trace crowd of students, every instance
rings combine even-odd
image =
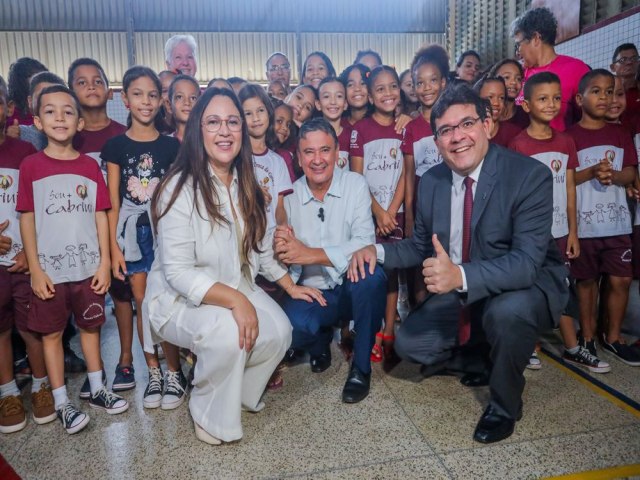
[[[288,57],[277,51],[266,60],[268,88],[238,78],[212,79],[207,86],[234,90],[242,109],[240,121],[247,123],[255,176],[265,195],[268,230],[287,223],[284,200],[301,174],[296,158],[296,131],[306,120],[320,115],[332,125],[340,142],[338,166],[362,174],[369,185],[377,242],[393,242],[413,234],[418,181],[430,168],[442,162],[430,124],[431,110],[449,84],[468,81],[484,100],[492,121],[491,142],[533,157],[548,166],[553,175],[554,211],[551,233],[570,268],[575,294],[559,324],[565,348],[562,359],[601,374],[612,368],[597,355],[596,344],[630,366],[640,366],[640,345],[627,345],[621,335],[632,277],[640,275],[640,259],[632,254],[640,247],[640,216],[636,210],[640,188],[637,166],[640,147],[639,56],[634,44],[623,44],[614,51],[610,70],[591,70],[579,60],[555,54],[548,9],[536,9],[513,27],[519,57],[505,59],[483,70],[479,54],[468,50],[457,61],[455,74],[449,71],[449,55],[441,46],[431,45],[416,52],[409,69],[400,75],[372,50],[358,52],[355,62],[338,75],[326,53],[312,52],[304,62],[301,85],[291,87]],[[178,154],[189,116],[202,91],[196,79],[195,44],[190,36],[177,36],[167,43],[167,61],[179,57],[174,69],[157,73],[145,66],[134,66],[124,74],[121,96],[129,115],[126,127],[107,117],[107,103],[112,95],[105,72],[96,60],[82,57],[70,64],[66,83],[35,59],[21,58],[11,66],[8,85],[0,81],[0,433],[11,433],[26,427],[27,417],[13,371],[12,330],[17,331],[26,347],[32,379],[32,417],[38,425],[59,419],[68,433],[78,433],[90,420],[66,390],[63,334],[71,316],[77,325],[88,374],[79,396],[92,407],[114,415],[128,410],[129,402],[119,393],[136,387],[133,359],[134,314],[148,372],[143,407],[173,410],[184,402],[189,382],[182,370],[180,348],[163,341],[161,349],[166,359],[166,372],[162,373],[158,345],[154,348],[144,304],[147,275],[153,263],[155,242],[150,207],[154,191]],[[388,272],[387,305],[370,359],[390,367],[398,361],[393,349],[399,280],[407,283],[413,305],[427,296],[421,271]],[[100,328],[105,322],[105,294],[112,297],[120,340],[120,355],[110,391],[101,355]],[[348,356],[353,339],[346,318],[339,343]],[[462,134],[474,125],[470,119],[439,135]],[[279,288],[262,278],[260,285],[277,299]],[[282,387],[281,369],[275,371],[268,388]],[[225,122],[229,130],[239,127],[231,117]],[[529,367],[541,367],[534,351]]]

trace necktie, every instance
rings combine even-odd
[[[463,215],[462,248],[462,262],[466,263],[470,261],[471,229],[471,222],[473,206],[473,186],[474,180],[470,177],[465,177],[463,182],[465,186],[464,206]],[[460,346],[467,343],[470,337],[471,323],[471,316],[468,308],[463,307],[460,314],[458,325],[458,337]]]

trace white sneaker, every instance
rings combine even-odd
[[[143,398],[143,404],[144,408],[157,408],[161,406],[163,389],[163,378],[162,371],[157,367],[151,367],[149,370],[149,381],[145,390]]]
[[[531,355],[529,359],[529,363],[525,367],[532,370],[538,370],[542,368],[542,364],[535,350]]]
[[[166,372],[164,393],[161,402],[161,410],[171,410],[179,407],[186,400],[186,393],[187,381],[183,374],[181,369],[176,372],[168,371]]]

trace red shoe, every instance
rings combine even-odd
[[[383,351],[382,346],[375,343],[372,349],[370,358],[371,362],[376,363],[380,363],[383,359]],[[382,332],[377,332],[376,335],[376,339],[380,339],[383,340],[384,336]]]

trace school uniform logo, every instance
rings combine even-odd
[[[562,161],[558,160],[559,159],[555,159],[551,161],[551,165],[552,169],[553,170],[557,173],[561,170],[562,166]]]
[[[13,184],[14,182],[13,178],[9,175],[0,175],[0,189],[4,190],[8,190]]]
[[[85,200],[87,197],[88,193],[87,186],[85,185],[78,185],[76,188],[76,194],[83,200]]]
[[[397,156],[397,148],[394,147],[390,149],[389,153],[391,158],[393,158],[395,160]]]

